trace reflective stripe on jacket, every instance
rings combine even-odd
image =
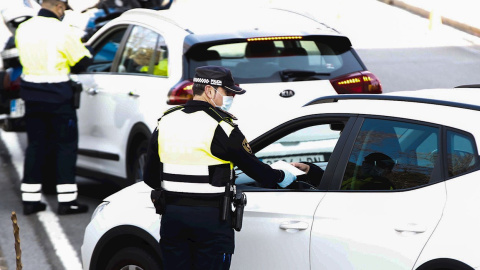
[[[230,181],[232,176],[233,164],[229,161],[223,160],[213,155],[211,151],[211,147],[216,129],[220,126],[228,137],[234,128],[234,127],[223,120],[220,115],[216,119],[202,110],[191,113],[185,113],[182,109],[178,109],[163,116],[158,123],[158,154],[163,164],[163,176],[162,187],[168,191],[175,192],[205,194],[219,194],[224,193],[226,184]]]

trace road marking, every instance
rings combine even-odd
[[[43,226],[54,248],[56,254],[62,263],[65,269],[80,270],[82,269],[82,265],[78,256],[62,228],[59,221],[58,217],[51,211],[52,207],[46,202],[48,206],[46,210],[41,212],[37,213],[39,220]],[[17,134],[14,132],[6,132],[0,131],[0,139],[3,140],[10,154],[12,163],[20,178],[23,174],[24,153],[20,145]]]

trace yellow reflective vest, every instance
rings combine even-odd
[[[55,18],[42,16],[36,16],[19,25],[15,35],[15,43],[18,50],[20,61],[23,67],[23,80],[34,83],[56,83],[69,81],[70,67],[75,65],[84,57],[92,57],[87,48],[82,43],[80,38],[71,27]]]
[[[176,107],[170,112],[165,114],[158,122],[158,154],[163,165],[162,182],[162,187],[168,191],[175,192],[205,194],[217,194],[224,193],[226,184],[233,178],[233,163],[229,161],[220,159],[212,154],[211,147],[216,129],[220,127],[228,137],[234,128],[231,124],[226,122],[221,116],[213,117],[203,110],[201,110],[191,113],[185,113],[181,107]]]

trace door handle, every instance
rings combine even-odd
[[[90,88],[87,90],[87,94],[92,95],[92,96],[98,94],[98,90],[95,88]]]
[[[280,224],[280,229],[288,231],[295,231],[304,230],[308,229],[309,225],[308,223],[300,221],[288,221]]]
[[[127,94],[130,96],[135,97],[139,97],[140,95],[135,91],[131,91]]]
[[[410,223],[394,227],[395,231],[402,233],[422,233],[426,231],[428,229],[424,226],[419,224],[414,223]]]

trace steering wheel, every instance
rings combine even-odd
[[[288,186],[284,188],[281,187],[277,185],[276,188],[277,189],[285,189],[304,190],[318,190],[318,188],[313,185],[309,183],[304,181],[297,180],[293,182]]]
[[[302,181],[296,180],[298,181],[294,181],[290,186],[294,185],[294,189],[299,190],[315,190],[319,189],[315,186],[307,182],[303,181]]]

